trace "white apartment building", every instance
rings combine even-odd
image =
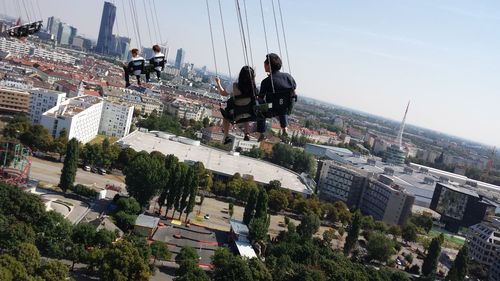
[[[36,88],[31,90],[30,91],[29,111],[28,111],[30,119],[33,124],[39,124],[42,118],[42,114],[54,107],[59,106],[63,102],[66,97],[66,93],[62,92]]]
[[[103,107],[101,119],[99,129],[100,134],[112,137],[116,137],[121,138],[125,136],[129,133],[133,117],[134,107],[125,103],[116,103],[108,101],[105,101]]]
[[[100,97],[92,96],[82,96],[69,99],[66,100],[59,105],[52,108],[43,114],[41,120],[41,125],[48,129],[51,134],[55,137],[57,137],[62,129],[66,129],[69,139],[75,138],[82,143],[86,143],[93,139],[98,134],[102,111],[103,109],[103,101]]]
[[[0,38],[0,51],[7,52],[14,56],[23,57],[27,56],[30,54],[31,46],[18,40],[12,40],[4,38]]]
[[[65,63],[70,64],[75,64],[77,59],[74,57],[64,53],[54,51],[41,48],[34,48],[32,54],[33,57],[37,57],[46,60]]]

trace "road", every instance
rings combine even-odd
[[[33,157],[31,166],[30,175],[30,179],[35,179],[48,184],[57,185],[59,181],[63,164],[61,163],[48,161]],[[78,167],[76,178],[76,183],[87,185],[94,185],[98,187],[103,187],[107,184],[112,184],[124,187],[125,185],[123,179],[119,177],[112,175],[100,175],[85,171]]]

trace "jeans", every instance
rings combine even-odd
[[[156,74],[158,81],[161,79],[161,71],[157,70],[154,70],[154,71]],[[150,80],[150,72],[148,71],[146,71],[146,82],[149,82]]]
[[[262,133],[264,133],[266,130],[266,119],[262,119],[257,121],[257,132]],[[288,116],[286,115],[285,115],[278,116],[278,118],[280,123],[280,127],[283,129],[287,127],[288,125]]]

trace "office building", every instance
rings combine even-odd
[[[371,215],[375,220],[379,220],[389,225],[404,225],[410,215],[415,200],[415,196],[407,192],[403,187],[393,184],[392,180],[380,174],[378,180],[370,179],[363,192],[359,207],[362,213],[366,215]]]
[[[317,178],[317,188],[320,199],[331,202],[342,201],[347,204],[350,208],[359,208],[363,214],[373,216],[374,219],[382,221],[390,225],[404,225],[411,212],[415,199],[414,195],[409,193],[402,187],[394,183],[395,182],[384,174],[375,179],[375,173],[350,166],[341,164],[335,161],[328,160],[320,162]]]
[[[175,62],[175,66],[177,69],[181,69],[183,67],[185,58],[185,51],[181,48],[177,50],[176,58]]]
[[[0,87],[0,112],[9,113],[28,113],[29,105],[29,94],[27,90],[23,90],[12,88]]]
[[[116,6],[109,2],[104,2],[103,11],[100,24],[100,28],[96,48],[96,52],[103,54],[109,54],[114,51],[113,46],[113,33],[112,35],[116,14]]]
[[[464,187],[438,182],[436,184],[431,203],[430,208],[441,215],[441,222],[445,224],[445,229],[452,232],[458,232],[461,227],[469,227],[493,216],[495,212],[496,205],[479,195],[474,191]]]
[[[320,199],[333,202],[339,200],[344,202],[349,206],[359,206],[362,193],[368,179],[367,178],[368,174],[360,170],[346,166],[339,165],[333,161],[321,161],[318,169],[317,186]]]
[[[41,125],[48,129],[53,137],[58,137],[62,129],[66,130],[68,134],[68,139],[76,138],[76,139],[84,144],[95,138],[98,133],[103,106],[103,102],[101,98],[93,96],[82,96],[69,99],[66,100],[59,105],[54,107],[42,114]]]
[[[66,93],[62,92],[54,91],[43,89],[33,89],[29,91],[30,95],[29,104],[29,115],[30,119],[33,124],[40,124],[42,116],[42,114],[52,108],[57,106],[63,102],[66,97]]]
[[[99,129],[99,133],[106,136],[115,137],[121,138],[125,136],[129,133],[133,117],[134,107],[125,103],[117,103],[105,101],[103,107],[101,119]]]
[[[470,258],[475,261],[489,268],[489,281],[500,281],[500,255],[500,217],[496,217],[489,221],[484,221],[474,225],[472,225],[467,233],[467,237],[466,244],[468,248]]]
[[[52,34],[57,37],[61,21],[60,19],[53,16],[52,16],[48,18],[47,23],[46,30],[47,32]]]
[[[60,23],[57,35],[57,43],[61,45],[70,45],[70,40],[72,33],[72,27],[69,25],[65,23]]]

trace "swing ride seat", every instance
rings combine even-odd
[[[29,23],[28,23],[10,28],[7,30],[7,34],[12,37],[20,38],[29,36],[34,34],[40,31],[43,25],[43,21],[37,21]]]
[[[154,72],[155,68],[154,64],[145,64],[147,63],[143,60],[135,60],[137,61],[133,61],[129,62],[128,67],[130,71],[130,73],[137,76],[137,75],[146,74],[153,72]]]
[[[162,72],[165,66],[166,60],[165,61],[165,56],[157,56],[159,57],[154,57],[149,60],[149,64],[152,66],[152,70],[149,72],[152,72],[153,70],[157,70],[157,68],[161,68],[161,70]]]
[[[297,96],[294,90],[286,90],[267,94],[262,102],[257,102],[253,101],[244,105],[237,105],[236,99],[244,99],[244,97],[240,98],[236,97],[228,100],[226,109],[220,109],[224,118],[235,124],[260,120],[284,115],[288,115],[292,112],[294,105],[297,101]]]

